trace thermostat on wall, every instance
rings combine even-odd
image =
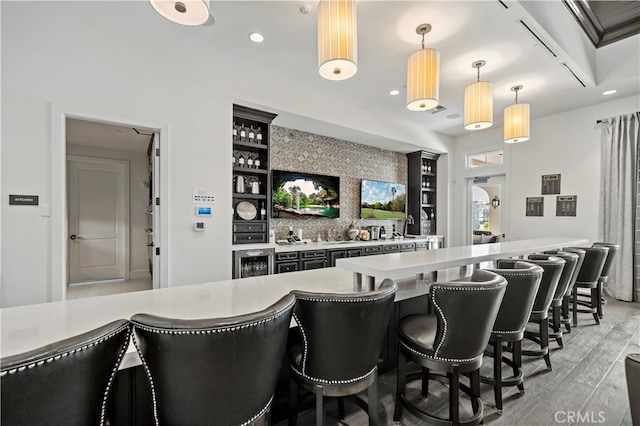
[[[212,207],[208,206],[199,206],[197,207],[196,208],[196,216],[211,217],[212,215]]]

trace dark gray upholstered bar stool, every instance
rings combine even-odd
[[[560,348],[563,348],[562,333],[561,327],[562,323],[562,305],[564,296],[567,294],[567,289],[572,288],[576,277],[575,273],[577,264],[579,260],[578,254],[569,252],[556,251],[553,253],[548,253],[540,255],[530,255],[528,259],[536,259],[536,256],[541,256],[540,259],[546,259],[550,256],[558,257],[565,261],[565,265],[563,269],[550,306],[551,320],[550,326],[552,330],[549,334],[549,339],[555,339]]]
[[[609,251],[608,247],[598,246],[592,247],[576,247],[585,251],[585,258],[579,272],[572,294],[572,307],[573,327],[577,326],[577,313],[587,313],[592,314],[596,324],[600,324],[598,311],[601,303],[599,289],[600,277]],[[579,289],[587,289],[589,293],[587,300],[582,300],[579,294]],[[564,251],[570,251],[574,248],[565,248]]]
[[[598,286],[598,290],[600,298],[600,302],[598,306],[598,312],[599,318],[603,318],[603,311],[601,306],[605,304],[605,300],[603,297],[603,288],[608,279],[618,251],[619,251],[620,245],[606,242],[596,242],[591,245],[594,247],[599,246],[603,247],[607,247],[609,250],[600,278]]]
[[[627,354],[625,361],[625,367],[626,381],[630,405],[632,422],[633,425],[640,425],[640,353],[633,354]]]
[[[578,255],[578,260],[574,268],[573,274],[563,297],[561,307],[561,318],[560,323],[565,326],[567,332],[571,333],[571,319],[569,313],[569,307],[574,286],[585,256],[585,251],[580,249],[574,248],[569,251],[553,250],[543,252],[546,254],[554,255],[557,253],[572,253]]]
[[[136,314],[131,318],[134,328],[134,340],[151,386],[155,425],[245,425],[268,424],[270,420],[270,409],[285,349],[295,298],[289,294],[262,311],[234,317],[203,319],[175,319],[146,314]]]
[[[480,370],[484,351],[487,345],[507,284],[506,279],[495,273],[483,270],[474,270],[472,276],[462,280],[432,284],[430,291],[430,299],[434,314],[415,314],[404,317],[398,323],[399,352],[398,356],[397,381],[394,421],[399,423],[404,407],[421,420],[429,424],[444,425],[468,425],[479,424],[483,418],[483,406],[480,397]],[[422,379],[422,396],[427,398],[429,379],[442,381],[449,384],[449,419],[444,419],[424,411],[412,403],[406,395],[406,382]],[[471,398],[473,415],[465,419],[459,419],[459,393],[460,389]],[[421,367],[423,371],[407,375],[407,361],[413,361]],[[460,374],[470,375],[470,388],[460,382]],[[432,371],[443,372],[446,376],[433,374]]]
[[[565,264],[564,260],[557,257],[547,256],[547,259],[527,259],[526,261],[543,267],[543,276],[533,306],[529,321],[537,325],[537,331],[525,330],[525,338],[534,341],[540,345],[540,350],[522,350],[522,355],[542,357],[548,369],[552,370],[549,354],[549,328],[548,324],[549,309]],[[510,262],[516,262],[518,259],[505,259],[501,262],[503,266]]]
[[[521,343],[524,336],[525,327],[529,319],[543,274],[543,270],[540,266],[524,261],[501,263],[501,260],[496,260],[497,269],[487,269],[504,277],[508,282],[503,300],[492,330],[489,342],[493,349],[492,353],[484,353],[493,357],[493,377],[481,376],[481,382],[493,385],[497,413],[501,416],[503,411],[502,396],[502,386],[517,386],[524,393],[523,377],[521,357]],[[512,346],[512,360],[502,356],[502,348],[503,342]],[[513,377],[503,378],[502,373],[502,362],[513,368]]]
[[[379,422],[379,402],[377,390],[378,364],[392,309],[397,288],[393,280],[385,279],[379,289],[373,291],[347,294],[317,293],[298,291],[292,291],[296,298],[294,317],[300,333],[299,339],[289,338],[288,350],[290,377],[290,401],[289,424],[296,424],[298,411],[298,385],[314,394],[316,403],[316,425],[324,425],[324,396],[335,397],[349,396],[355,403],[367,411],[369,415],[369,424],[376,426]],[[365,390],[368,390],[368,404],[354,395]]]
[[[113,381],[129,343],[131,328],[129,320],[118,320],[83,334],[56,342],[31,351],[1,359],[0,386],[1,391],[0,424],[7,425],[105,425],[106,408]]]

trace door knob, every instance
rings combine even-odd
[[[70,237],[71,240],[82,239],[84,238],[80,236],[78,236],[74,235],[76,234],[72,234]]]

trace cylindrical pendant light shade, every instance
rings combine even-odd
[[[468,130],[475,130],[484,129],[492,126],[493,116],[493,100],[491,90],[491,82],[485,81],[479,81],[466,87],[464,93],[464,127]]]
[[[530,108],[529,104],[516,103],[505,108],[504,113],[504,143],[516,143],[528,141],[530,138]]]
[[[356,6],[354,0],[321,0],[318,6],[318,56],[319,72],[322,77],[331,80],[345,80],[355,75],[357,68],[357,33]]]
[[[191,26],[196,26],[204,24],[209,18],[209,8],[207,2],[200,0],[150,0],[151,5],[159,14],[172,21],[182,25]]]
[[[439,104],[439,91],[440,51],[433,49],[422,49],[415,52],[409,57],[407,69],[407,109],[414,111],[424,111],[429,110],[435,107]]]

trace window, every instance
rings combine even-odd
[[[499,165],[503,165],[503,150],[497,150],[495,151],[486,152],[475,154],[471,154],[466,156],[466,163],[467,169],[481,167]]]

